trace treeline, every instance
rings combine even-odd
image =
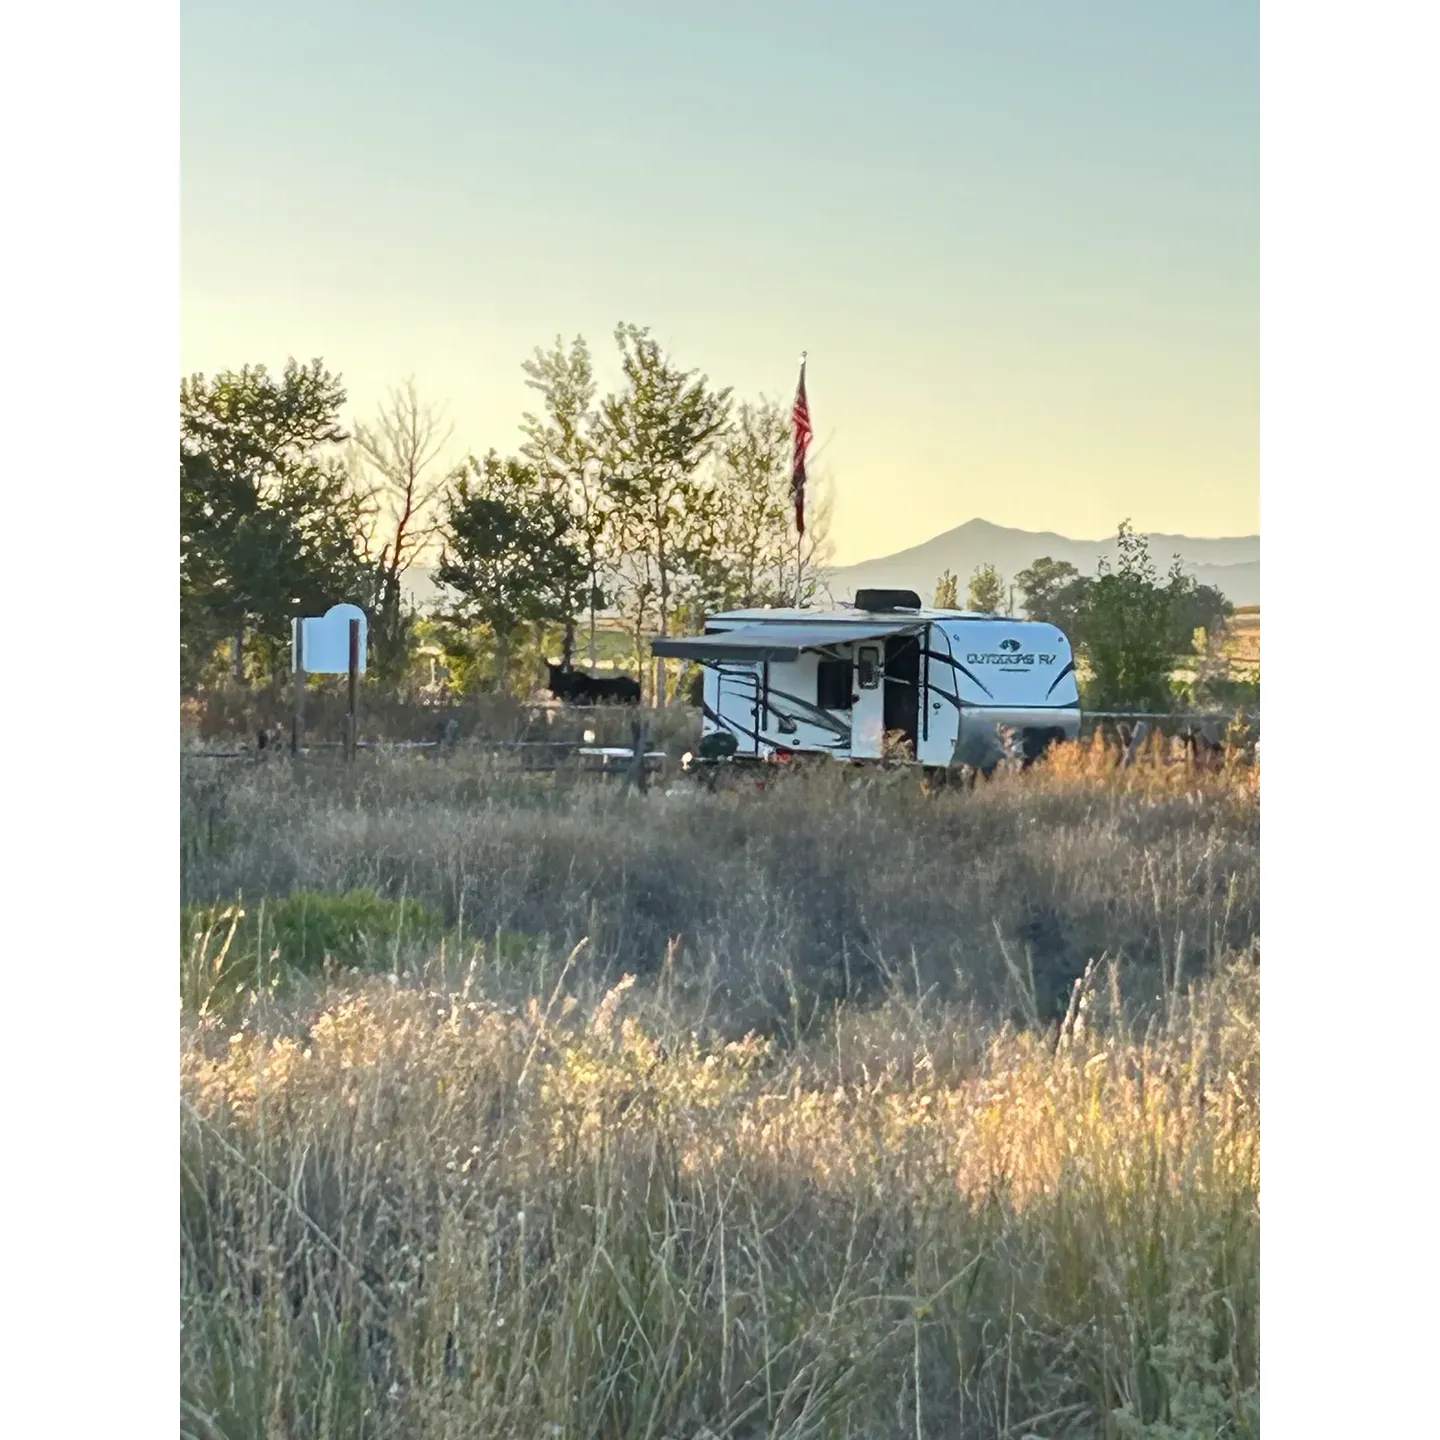
[[[1222,652],[1224,632],[1235,608],[1217,588],[1201,584],[1185,573],[1178,555],[1162,577],[1145,542],[1126,521],[1118,525],[1116,561],[1100,560],[1096,577],[1085,576],[1071,563],[1043,556],[1013,577],[1020,608],[1029,619],[1057,625],[1069,638],[1082,662],[1084,703],[1088,709],[1169,711],[1177,701],[1211,705],[1256,704],[1259,685],[1231,682]],[[981,565],[969,579],[967,608],[994,613],[1006,609],[1006,583],[993,565]],[[958,579],[948,571],[936,582],[935,603],[942,608],[959,608]],[[1193,667],[1195,679],[1178,687],[1173,676],[1181,659]]]
[[[416,677],[416,652],[424,640],[441,647],[460,688],[503,689],[533,681],[538,653],[554,638],[567,659],[581,646],[594,663],[600,612],[623,616],[633,658],[646,680],[646,636],[692,628],[705,613],[742,606],[806,603],[815,597],[828,547],[828,506],[811,503],[804,539],[795,536],[789,490],[791,438],[788,406],[766,398],[741,403],[699,371],[684,369],[642,328],[622,323],[615,331],[622,381],[615,391],[599,396],[590,349],[582,337],[537,349],[521,368],[539,403],[521,419],[522,442],[515,454],[471,453],[457,466],[441,462],[452,432],[410,384],[393,392],[372,421],[345,428],[346,389],[321,360],[288,363],[279,377],[258,364],[181,384],[181,667],[186,688],[221,678],[272,681],[287,669],[291,619],[346,600],[363,606],[369,619],[371,669],[384,684]],[[420,561],[430,564],[443,598],[424,616],[405,602],[405,576]]]

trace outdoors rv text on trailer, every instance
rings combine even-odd
[[[914,592],[860,590],[854,606],[827,611],[759,609],[710,616],[702,636],[654,639],[653,654],[695,661],[704,667],[702,751],[728,750],[740,759],[816,752],[859,762],[883,758],[888,736],[908,742],[908,754],[927,769],[966,764],[1003,730],[1017,732],[1025,755],[1038,755],[1051,740],[1078,737],[1081,717],[1073,651],[1068,638],[1053,625],[1001,616],[923,607]]]

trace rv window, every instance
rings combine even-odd
[[[857,666],[860,689],[876,689],[879,683],[879,652],[875,646],[861,646],[857,652]]]
[[[827,710],[849,710],[852,706],[853,676],[853,664],[847,660],[820,659],[817,668],[817,706]]]

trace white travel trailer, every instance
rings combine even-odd
[[[761,609],[735,611],[710,617],[702,636],[654,640],[653,654],[690,660],[704,666],[703,735],[732,735],[737,757],[765,758],[780,753],[824,753],[851,761],[880,759],[886,735],[896,732],[909,742],[914,760],[929,768],[965,763],[1003,730],[1018,732],[1025,754],[1038,755],[1051,740],[1078,736],[1080,725],[1079,697],[1072,646],[1056,626],[997,615],[925,608],[912,591],[859,591],[855,605],[828,611]]]

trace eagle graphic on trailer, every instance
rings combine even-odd
[[[781,753],[823,753],[850,760],[879,760],[887,733],[900,733],[919,764],[940,768],[962,763],[1004,728],[1018,732],[1025,755],[1035,757],[1054,739],[1078,737],[1081,718],[1073,649],[1066,635],[1054,625],[1000,615],[927,608],[912,591],[858,591],[854,605],[827,611],[800,609],[741,609],[710,617],[701,636],[655,639],[653,653],[703,665],[703,737],[729,735],[737,756],[765,758]]]

